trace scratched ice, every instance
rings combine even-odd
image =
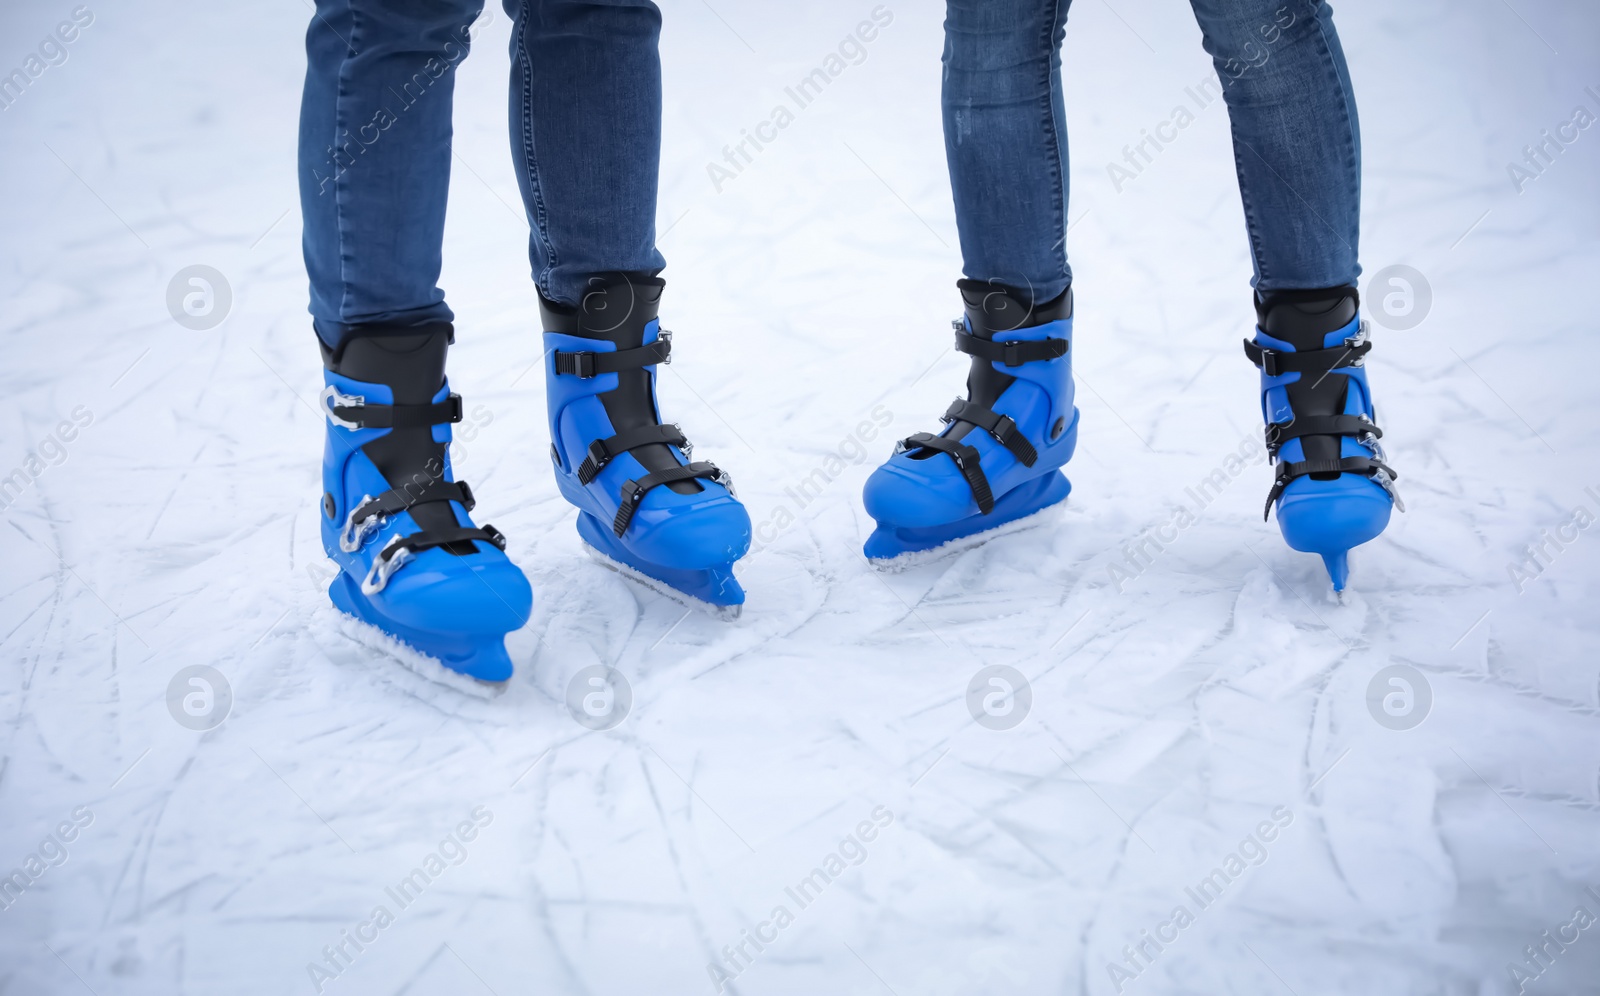
[[[509,641],[519,674],[498,697],[455,683],[343,622],[328,603],[317,526],[320,370],[304,306],[294,154],[308,4],[88,3],[94,17],[0,111],[0,486],[0,906],[0,992],[8,994],[714,994],[713,968],[740,994],[1455,994],[1600,992],[1600,886],[1600,529],[1600,342],[1593,313],[1600,216],[1600,117],[1600,9],[1564,2],[1339,6],[1364,128],[1366,274],[1406,265],[1424,278],[1362,287],[1374,322],[1373,379],[1408,512],[1355,557],[1351,592],[1336,603],[1316,557],[1289,552],[1259,512],[1271,478],[1263,460],[1229,461],[1259,433],[1255,370],[1244,358],[1250,271],[1223,104],[1194,101],[1211,68],[1184,4],[1077,3],[1065,44],[1082,437],[1069,504],[1043,524],[896,575],[867,568],[859,487],[896,437],[931,428],[964,377],[948,338],[960,262],[939,130],[940,5],[884,0],[894,20],[804,108],[786,95],[872,13],[875,1],[664,3],[665,131],[659,224],[677,352],[661,392],[702,453],[732,471],[760,529],[743,619],[724,624],[645,591],[585,557],[551,478],[524,220],[503,134],[507,16],[493,3],[460,80],[444,285],[460,319],[450,378],[467,403],[457,465],[536,586],[536,617]],[[0,9],[0,74],[28,64],[75,6],[27,0]],[[573,721],[567,685],[594,664],[621,673],[632,707],[615,728]],[[986,666],[1014,667],[1030,685],[1028,713],[983,678],[968,710],[968,683]],[[1156,127],[1172,138],[1132,180],[1107,170]],[[707,168],[758,127],[768,139],[730,179]],[[601,713],[616,689],[584,685]]]

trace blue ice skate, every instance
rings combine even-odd
[[[444,381],[445,354],[453,333],[447,322],[348,339],[338,351],[323,346],[326,385],[319,403],[328,424],[323,467],[322,537],[325,551],[342,569],[328,591],[337,608],[380,629],[456,671],[490,683],[508,680],[514,668],[503,643],[505,634],[526,624],[533,597],[526,576],[504,555],[505,538],[491,526],[476,527],[468,515],[475,503],[467,483],[453,481],[448,452],[452,423],[461,420],[461,400]]]
[[[609,564],[663,593],[728,619],[737,615],[746,597],[731,568],[750,549],[751,521],[727,474],[709,462],[690,462],[692,447],[677,424],[661,424],[655,394],[655,366],[671,361],[671,332],[661,331],[657,314],[663,282],[651,277],[619,274],[595,280],[577,308],[567,308],[542,299],[548,410],[556,481],[564,497],[579,509],[577,528],[581,538]]]
[[[1265,303],[1258,298],[1258,325],[1254,340],[1245,340],[1245,353],[1261,371],[1262,406],[1268,457],[1277,463],[1276,477],[1264,508],[1264,519],[1276,503],[1280,530],[1292,549],[1321,555],[1336,591],[1344,590],[1349,576],[1348,550],[1378,536],[1389,522],[1392,507],[1405,511],[1393,481],[1398,476],[1386,463],[1364,363],[1371,346],[1367,322],[1357,319],[1358,301],[1354,287],[1274,295]]]
[[[897,443],[894,454],[869,477],[864,490],[865,509],[879,523],[863,549],[868,559],[885,563],[996,529],[1064,500],[1072,487],[1060,469],[1074,454],[1078,425],[1071,368],[1072,293],[1069,289],[1052,302],[1030,306],[1018,292],[969,279],[958,282],[965,303],[966,319],[956,322],[956,349],[973,357],[968,379],[968,398],[955,400],[942,417],[948,426],[938,434],[918,433]]]

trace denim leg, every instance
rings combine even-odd
[[[1358,117],[1349,75],[1328,5],[1320,0],[1190,0],[1219,76],[1230,116],[1237,172],[1255,270],[1252,285],[1262,292],[1354,286],[1360,271],[1357,258],[1360,194],[1360,149]]]
[[[966,278],[996,282],[1041,302],[1055,299],[1071,284],[1065,241],[1068,190],[1067,143],[1060,73],[1060,48],[1070,0],[948,0],[943,59],[942,107],[945,143]]]
[[[650,0],[503,0],[512,21],[509,121],[513,159],[530,226],[530,258],[533,280],[547,299],[576,306],[590,278],[615,271],[656,273],[666,265],[654,244],[661,127],[660,11]]]
[[[308,66],[301,110],[299,145],[300,193],[304,224],[303,246],[315,326],[324,341],[334,346],[354,327],[373,324],[405,326],[453,318],[438,283],[451,154],[454,70],[469,50],[468,27],[480,13],[483,0],[319,0],[306,37]]]

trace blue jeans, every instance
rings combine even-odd
[[[1252,285],[1261,293],[1354,285],[1358,276],[1359,130],[1352,88],[1329,8],[1322,0],[1191,0],[1229,112],[1238,178],[1254,266]],[[1072,282],[1065,245],[1068,195],[1067,145],[1060,74],[1060,47],[1070,0],[948,0],[942,98],[947,156],[966,276],[1015,288],[1040,301],[1052,300]],[[1142,134],[1109,169],[1118,188],[1154,163],[1167,142],[1177,138],[1179,124],[1162,123],[1155,138]],[[1217,97],[1215,82],[1173,96],[1193,114]],[[1125,123],[1130,139],[1139,122]]]
[[[402,327],[453,318],[437,285],[450,170],[454,70],[466,56],[483,0],[319,0],[307,36],[308,68],[301,109],[299,163],[305,253],[316,329],[334,347],[354,329]],[[504,0],[512,24],[509,120],[513,159],[529,223],[531,275],[544,297],[565,305],[576,305],[590,276],[616,271],[656,272],[666,264],[654,245],[661,111],[658,8],[648,0]]]

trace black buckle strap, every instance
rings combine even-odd
[[[1297,416],[1292,421],[1283,423],[1268,423],[1265,428],[1265,441],[1269,456],[1275,458],[1282,445],[1292,439],[1314,435],[1362,436],[1369,434],[1375,438],[1382,438],[1383,432],[1375,423],[1363,416],[1355,415],[1336,415],[1332,416]]]
[[[556,374],[573,375],[583,379],[589,379],[599,375],[671,362],[671,333],[663,331],[655,341],[640,347],[609,352],[570,352],[556,351],[554,356]]]
[[[658,424],[628,430],[604,439],[593,441],[588,448],[588,455],[578,468],[578,476],[581,483],[587,485],[605,468],[612,459],[626,451],[649,444],[667,444],[687,448],[688,441],[678,426]]]
[[[1381,474],[1386,475],[1387,481],[1398,479],[1398,474],[1380,460],[1369,457],[1346,457],[1341,459],[1318,460],[1279,464],[1275,480],[1264,507],[1264,522],[1269,518],[1272,506],[1281,496],[1289,483],[1302,476],[1319,473],[1359,473],[1371,477]],[[1394,493],[1385,481],[1380,481],[1389,492]]]
[[[999,362],[1008,367],[1017,367],[1029,362],[1054,360],[1067,354],[1070,346],[1069,340],[1052,338],[1037,340],[998,342],[976,336],[959,329],[955,334],[955,348],[960,352],[993,362]]]
[[[390,543],[380,552],[379,557],[388,562],[402,549],[414,553],[459,542],[478,541],[486,542],[503,551],[506,546],[506,537],[492,525],[486,524],[480,527],[461,527],[445,530],[427,530],[412,534]]]
[[[941,418],[946,422],[959,420],[971,423],[985,430],[1020,461],[1024,466],[1032,467],[1037,459],[1037,451],[1021,432],[1012,418],[997,413],[987,408],[964,399],[956,398]]]
[[[619,508],[613,524],[614,533],[619,537],[625,533],[641,501],[650,490],[661,485],[694,479],[726,480],[726,475],[714,465],[708,462],[695,462],[687,465],[653,472],[642,477],[625,482],[621,490]]]
[[[441,403],[385,405],[378,404],[332,405],[328,410],[339,419],[358,428],[414,428],[459,422],[463,420],[462,401],[459,395],[452,393]]]
[[[1335,369],[1362,366],[1365,356],[1372,348],[1372,341],[1364,339],[1358,342],[1324,349],[1283,352],[1260,345],[1246,338],[1243,342],[1246,357],[1267,375],[1275,377],[1291,373],[1325,375]]]
[[[948,454],[962,473],[982,514],[988,515],[994,509],[994,499],[990,485],[981,467],[981,456],[975,448],[948,438],[921,431],[906,438],[902,443],[907,449],[924,448],[935,450]]]
[[[392,489],[362,504],[352,513],[351,522],[357,525],[374,516],[389,516],[423,503],[443,501],[458,501],[468,513],[475,507],[475,499],[467,483],[437,480],[419,488],[408,486]]]

